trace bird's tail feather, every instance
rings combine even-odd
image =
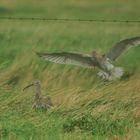
[[[122,68],[120,67],[116,67],[112,69],[111,72],[111,80],[115,80],[116,79],[121,78],[121,76],[122,76],[124,72]]]

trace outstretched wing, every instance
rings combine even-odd
[[[90,68],[94,66],[95,66],[96,62],[96,60],[94,60],[94,58],[88,55],[86,55],[78,53],[60,52],[62,53],[36,53],[36,54],[44,59],[55,63],[64,64],[71,64],[80,66],[88,68]]]
[[[125,51],[130,48],[136,46],[140,44],[140,37],[134,37],[132,38],[126,39],[119,42],[112,48],[110,50],[106,55],[107,57],[108,58],[112,60],[114,60],[118,57]]]

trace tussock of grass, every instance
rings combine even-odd
[[[105,135],[110,137],[111,136],[116,135],[120,135],[120,136],[129,131],[129,129],[135,126],[135,123],[138,121],[134,122],[133,120],[129,120],[125,118],[118,119],[114,119],[112,118],[113,114],[103,114],[103,112],[100,116],[93,118],[95,117],[89,114],[86,114],[82,115],[78,118],[74,119],[75,118],[71,117],[67,120],[66,121],[63,126],[64,131],[68,132],[75,131],[77,130],[75,129],[79,129],[79,131],[92,133],[92,135],[103,136]]]

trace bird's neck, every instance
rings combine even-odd
[[[42,85],[38,84],[36,85],[35,86],[35,100],[38,99],[40,99],[42,97],[41,90],[41,86]]]

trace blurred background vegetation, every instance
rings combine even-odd
[[[105,82],[96,76],[97,70],[90,70],[74,66],[68,66],[55,64],[44,61],[40,59],[36,56],[35,51],[44,52],[78,51],[80,52],[89,53],[94,50],[105,52],[117,42],[128,37],[140,36],[140,23],[112,23],[92,22],[52,21],[12,20],[0,19],[0,139],[12,139],[26,140],[24,139],[42,140],[46,139],[51,140],[64,139],[85,140],[119,139],[138,140],[140,137],[140,89],[139,85],[140,81],[140,47],[137,47],[127,52],[118,59],[115,64],[124,67],[125,75],[119,80],[111,82]],[[109,0],[104,1],[92,0],[79,0],[75,1],[61,0],[10,0],[0,0],[0,17],[18,17],[53,18],[88,19],[135,20],[140,20],[140,10],[139,12],[140,0],[132,0],[123,1],[119,0],[115,1]],[[22,92],[23,87],[34,81],[36,79],[40,79],[42,84],[43,94],[51,96],[55,106],[48,112],[36,112],[31,109],[33,92],[31,89]]]

